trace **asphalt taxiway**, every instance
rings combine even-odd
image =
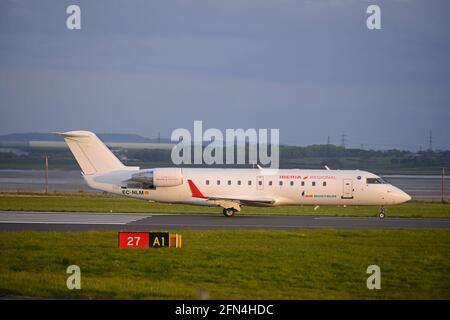
[[[197,230],[220,229],[231,230],[260,229],[289,230],[313,228],[329,228],[344,229],[367,228],[396,229],[416,229],[420,228],[441,229],[450,229],[450,218],[386,218],[382,220],[377,217],[339,217],[323,216],[319,217],[307,216],[238,216],[227,218],[220,215],[157,214],[98,213],[36,212],[0,212],[0,231],[20,231],[24,230],[59,231],[121,230],[138,231],[193,229]]]

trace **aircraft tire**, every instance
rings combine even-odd
[[[379,210],[379,217],[380,219],[384,219],[385,217],[385,213],[386,209],[384,207],[380,207]]]
[[[233,208],[224,208],[223,211],[224,216],[229,217],[233,217],[235,213],[236,209],[235,211]]]

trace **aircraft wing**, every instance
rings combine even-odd
[[[228,196],[226,197],[208,197],[209,200],[222,200],[235,201],[241,203],[239,204],[251,205],[255,205],[270,206],[274,204],[275,200],[271,198],[253,197],[233,196]]]
[[[266,206],[270,206],[275,203],[275,199],[267,197],[263,197],[241,196],[243,195],[235,196],[234,195],[228,196],[205,196],[197,187],[192,180],[188,179],[188,183],[192,194],[192,197],[197,198],[207,199],[208,202],[215,203],[221,206],[226,207],[233,207],[240,211],[240,205]]]

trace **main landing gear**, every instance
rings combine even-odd
[[[385,212],[386,210],[383,206],[379,208],[379,217],[380,219],[384,219],[385,217]]]
[[[223,211],[224,216],[229,217],[233,217],[234,215],[237,210],[233,208],[224,208]]]

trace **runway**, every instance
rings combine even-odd
[[[414,229],[421,228],[450,229],[450,218],[386,218],[382,220],[377,217],[348,217],[276,216],[236,216],[232,218],[227,218],[220,215],[157,214],[93,213],[72,213],[56,212],[52,213],[32,212],[0,212],[0,231],[23,231],[27,230],[42,231],[78,231],[111,230],[145,231],[154,230],[179,230],[183,229],[204,230],[216,229],[231,230],[261,229],[274,230],[290,230],[314,228],[326,228],[349,229],[361,228],[396,229]]]

